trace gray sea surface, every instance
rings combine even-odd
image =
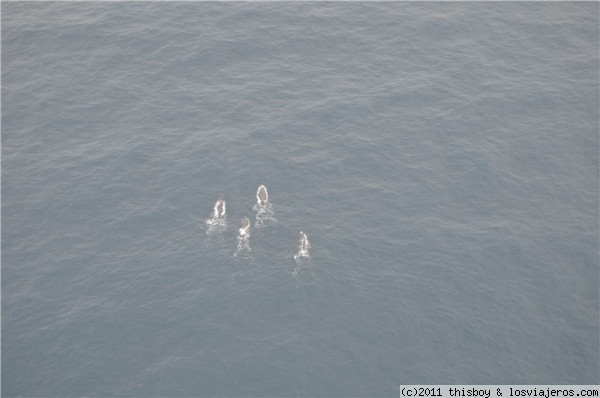
[[[599,137],[599,2],[5,2],[1,3],[2,153],[2,396],[55,397],[98,396],[173,397],[398,396],[399,384],[596,384],[600,383]],[[214,203],[222,193],[227,203],[226,223],[211,223]],[[256,208],[256,190],[261,183],[269,189],[269,208]],[[299,230],[305,231],[311,244],[309,256],[297,256]],[[250,236],[241,240],[236,234],[244,214],[250,218]]]

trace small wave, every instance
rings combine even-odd
[[[277,222],[277,220],[274,215],[275,214],[271,203],[267,203],[263,205],[257,204],[253,205],[253,209],[256,213],[255,228],[261,228],[269,226]]]
[[[310,260],[311,258],[308,252],[304,251],[300,251],[293,256],[293,257],[296,262],[306,264],[307,262],[310,263]]]
[[[301,285],[305,285],[308,283],[310,284],[316,280],[316,276],[314,274],[310,256],[308,256],[302,253],[299,253],[294,256],[294,259],[296,264],[292,272],[292,275],[296,281],[296,289]]]
[[[210,218],[205,221],[208,227],[206,231],[207,235],[211,235],[220,234],[226,230],[227,228],[227,223],[226,219],[222,218]]]
[[[238,235],[237,238],[237,245],[236,250],[234,254],[235,257],[239,257],[250,258],[251,249],[249,241],[250,235],[248,232],[247,234],[243,235]]]

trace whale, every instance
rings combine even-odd
[[[241,227],[240,225],[239,231],[239,235],[242,236],[246,236],[249,232],[249,227],[250,223],[248,217],[246,216],[244,216],[242,220]]]
[[[266,188],[264,185],[260,185],[258,188],[256,195],[258,204],[261,206],[265,206],[267,204],[268,200],[268,193]]]
[[[224,219],[226,215],[226,203],[224,199],[223,195],[221,195],[214,205],[214,212],[213,214],[215,219]]]
[[[303,231],[300,231],[299,234],[299,252],[305,254],[307,254],[310,246],[307,236]]]

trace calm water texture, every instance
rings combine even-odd
[[[396,3],[2,2],[2,396],[397,396],[399,384],[599,384],[599,2]],[[269,188],[273,221],[256,228],[255,191],[262,182]],[[227,227],[216,231],[205,224],[220,193],[227,199]],[[310,259],[295,261],[298,231],[305,230],[312,244]],[[236,231],[244,214],[252,221],[247,247],[237,252]]]

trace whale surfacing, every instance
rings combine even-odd
[[[303,231],[300,231],[299,236],[299,253],[306,255],[308,254],[308,250],[310,246],[307,236]]]
[[[226,203],[222,195],[221,195],[214,205],[214,214],[213,214],[215,219],[224,219],[226,214]]]
[[[241,227],[240,225],[239,231],[239,235],[242,236],[246,236],[248,233],[250,223],[248,217],[246,216],[244,216],[242,220]]]
[[[257,191],[256,198],[257,196],[257,201],[260,206],[264,206],[267,204],[268,200],[268,193],[266,188],[264,185],[260,185]]]

